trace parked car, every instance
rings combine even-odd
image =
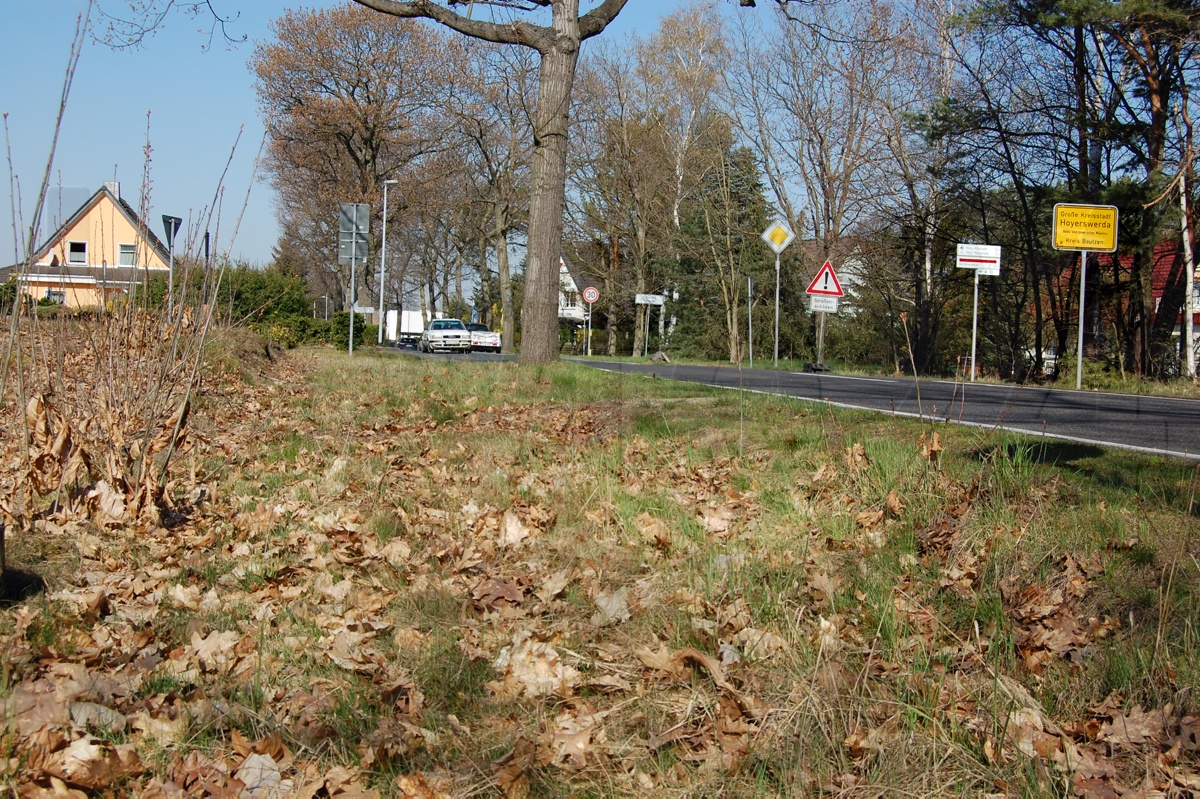
[[[467,323],[466,327],[471,335],[470,347],[472,351],[501,352],[501,337],[499,333],[492,332],[487,325],[480,323]]]
[[[448,351],[469,352],[471,348],[470,333],[462,322],[457,319],[436,319],[431,321],[423,333],[417,345],[418,350],[425,352]]]

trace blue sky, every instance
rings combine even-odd
[[[53,164],[50,186],[62,188],[62,213],[69,214],[106,180],[119,180],[123,196],[138,208],[148,130],[151,151],[149,221],[161,237],[161,214],[180,216],[198,230],[201,211],[213,202],[221,172],[234,151],[225,180],[219,222],[212,224],[215,251],[265,265],[278,236],[272,189],[261,179],[252,182],[253,165],[263,136],[247,62],[255,41],[269,36],[269,23],[291,6],[322,7],[336,5],[335,0],[215,0],[217,9],[240,16],[230,27],[232,34],[249,36],[249,42],[230,47],[218,35],[206,52],[207,28],[191,17],[175,13],[159,33],[137,50],[114,50],[87,40],[78,65]],[[9,190],[0,193],[0,266],[13,263],[22,252],[13,244],[27,236],[33,205],[46,163],[76,20],[87,0],[0,0],[0,112],[7,114],[8,147],[19,188],[23,220],[18,220],[19,235],[14,236]],[[691,0],[632,0],[604,37],[652,33],[661,17]],[[101,7],[114,13],[128,6],[127,0],[101,0]],[[248,189],[251,195],[234,240],[234,227]]]

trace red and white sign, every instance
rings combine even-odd
[[[959,243],[957,247],[957,256],[956,267],[962,269],[975,269],[979,275],[999,276],[1000,272],[1001,247],[993,245],[963,244]]]
[[[843,297],[844,293],[837,276],[830,262],[826,261],[808,287],[806,293],[810,295],[815,295],[837,297]]]
[[[589,303],[595,303],[600,297],[598,289],[590,286],[585,288],[582,294],[584,300]]]

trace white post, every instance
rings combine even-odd
[[[1183,372],[1188,378],[1196,379],[1194,315],[1195,311],[1194,293],[1195,289],[1193,255],[1190,227],[1188,223],[1188,193],[1185,169],[1180,176],[1180,199],[1182,214],[1182,228],[1186,278],[1185,283],[1184,330],[1185,356],[1183,360]]]
[[[351,265],[352,269],[350,287],[350,311],[349,326],[348,355],[353,356],[353,344],[356,298],[356,253],[358,241],[358,221],[357,217],[359,205],[355,203],[353,221],[353,243],[351,249]]]
[[[644,349],[643,358],[648,357],[648,341],[650,329],[650,308],[653,306],[647,305],[645,307],[645,328]]]
[[[1081,389],[1082,382],[1082,365],[1083,361],[1085,312],[1084,314],[1085,294],[1086,272],[1087,250],[1081,252],[1081,261],[1079,295],[1079,309],[1077,355],[1077,371],[1076,390]]]
[[[169,277],[168,300],[168,319],[171,319],[173,315],[173,236],[169,246]]]
[[[780,253],[777,252],[775,262],[775,312],[774,335],[774,348],[773,367],[778,368],[779,350],[779,327],[780,305]]]
[[[818,340],[817,365],[820,366],[823,364],[823,342],[825,327],[826,315],[826,311],[820,311],[818,319]]]
[[[592,352],[591,346],[592,332],[592,315],[593,303],[589,301],[588,304],[587,334],[587,341],[586,348],[587,356],[591,358]]]
[[[748,278],[747,311],[748,329],[749,368],[753,368],[753,326],[752,322],[753,286],[753,277],[751,274]]]
[[[977,330],[978,326],[979,282],[979,270],[975,268],[973,318],[971,352],[971,370],[970,381],[975,383],[976,375]]]
[[[384,283],[386,267],[387,230],[388,212],[388,186],[398,182],[396,179],[384,180],[382,235],[378,304],[379,312],[378,344],[383,345],[383,332],[386,322],[385,315],[385,304]]]

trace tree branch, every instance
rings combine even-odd
[[[504,25],[474,20],[429,0],[353,0],[361,5],[383,13],[402,18],[426,18],[469,37],[501,44],[516,44],[538,49],[538,40],[547,34],[547,29],[524,22],[516,22]],[[606,0],[606,4],[614,0]]]
[[[626,4],[627,0],[605,0],[602,4],[580,18],[579,23],[581,41],[597,35],[603,31],[616,17]]]

